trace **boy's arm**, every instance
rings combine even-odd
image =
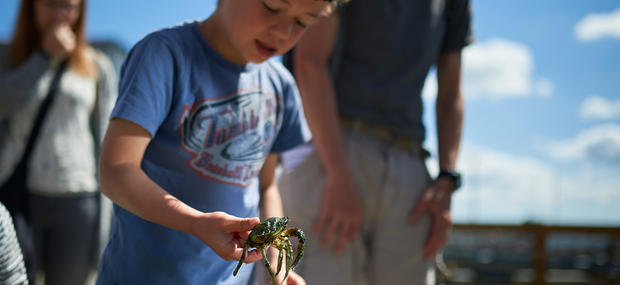
[[[138,216],[150,221],[194,235],[199,238],[225,260],[240,259],[244,243],[250,230],[260,221],[256,218],[241,219],[221,212],[204,213],[189,206],[168,193],[149,178],[140,166],[147,146],[151,139],[150,132],[135,123],[122,119],[116,118],[111,121],[103,142],[99,168],[99,175],[101,191],[118,205]],[[260,253],[253,251],[246,258],[247,263],[253,262],[260,259]]]
[[[313,231],[318,234],[322,233],[322,241],[324,245],[330,243],[334,237],[336,241],[335,251],[340,253],[344,248],[345,244],[353,240],[357,234],[361,224],[362,215],[361,204],[361,198],[356,188],[352,172],[348,164],[345,148],[341,136],[339,118],[334,88],[332,81],[329,63],[337,37],[339,21],[338,15],[334,14],[308,28],[305,34],[300,40],[295,51],[294,64],[294,73],[297,79],[308,123],[313,134],[313,142],[326,173],[326,182],[320,207],[319,217],[315,223]]]

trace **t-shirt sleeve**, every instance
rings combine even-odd
[[[271,151],[277,153],[285,151],[307,142],[311,139],[311,133],[306,121],[299,92],[297,86],[291,76],[289,82],[283,89],[283,108],[284,112],[281,127],[273,145]]]
[[[172,103],[174,88],[175,61],[172,51],[164,39],[156,34],[151,34],[143,39],[132,48],[123,66],[119,83],[119,91],[118,98],[110,118],[123,118],[144,127],[153,137],[166,117]]]
[[[444,53],[461,50],[461,49],[474,41],[474,37],[472,32],[471,19],[471,9],[469,0],[453,0],[447,2],[446,13],[446,31],[442,46],[441,53]]]

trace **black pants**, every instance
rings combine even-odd
[[[30,212],[30,217],[32,225],[36,258],[40,270],[45,273],[45,285],[84,285],[94,267],[94,256],[98,242],[99,200],[98,194],[94,193],[85,196],[73,197],[50,197],[33,194],[29,194]]]

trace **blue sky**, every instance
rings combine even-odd
[[[541,1],[502,0],[473,1],[474,31],[477,41],[463,51],[463,87],[466,100],[466,116],[463,142],[458,166],[464,175],[464,187],[455,194],[453,202],[455,220],[460,222],[515,223],[530,221],[553,224],[620,225],[620,156],[620,1],[547,0]],[[190,19],[204,19],[214,10],[216,0],[128,0],[90,1],[88,35],[93,40],[115,40],[127,49],[148,32]],[[423,95],[427,110],[425,117],[429,133],[426,144],[431,147],[435,143],[433,101],[436,82],[431,72]],[[18,4],[18,0],[3,0],[0,4],[0,40],[9,40]],[[436,158],[429,160],[430,172],[436,172]]]

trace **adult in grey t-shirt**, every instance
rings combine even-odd
[[[294,73],[298,82],[308,122],[313,133],[313,145],[283,155],[284,169],[280,182],[284,211],[294,225],[306,230],[308,242],[304,261],[297,270],[309,284],[434,284],[432,257],[445,245],[451,224],[450,215],[451,194],[460,184],[455,168],[462,128],[463,105],[460,87],[461,49],[472,41],[469,0],[353,0],[335,17],[329,18],[308,29],[293,54]],[[439,161],[441,173],[437,178],[430,178],[424,162],[424,151],[421,147],[425,132],[422,120],[421,91],[431,65],[437,65],[438,94],[436,107]]]
[[[421,93],[429,68],[436,63],[438,55],[458,51],[473,40],[470,28],[470,15],[468,7],[468,1],[456,0],[413,1],[409,0],[399,1],[370,1],[360,0],[351,2],[342,14],[340,41],[334,55],[336,66],[333,75],[339,114],[344,115],[387,127],[396,133],[413,137],[420,140],[424,140],[424,128],[422,124],[422,110]]]

